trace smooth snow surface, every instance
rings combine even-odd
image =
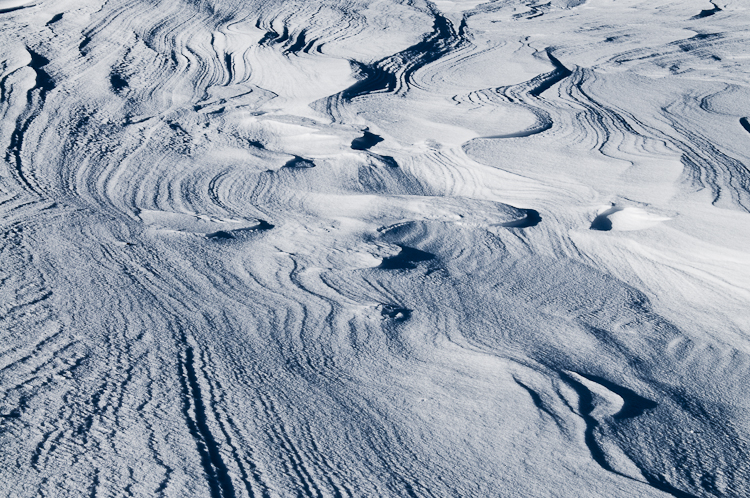
[[[746,0],[440,0],[56,0],[0,0],[0,230],[0,497],[96,497],[747,497],[750,493],[750,7]]]

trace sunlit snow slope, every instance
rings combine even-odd
[[[0,0],[0,497],[160,496],[179,497],[750,497],[750,4],[743,0],[449,0]]]

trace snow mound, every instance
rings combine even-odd
[[[593,230],[604,231],[633,231],[651,228],[663,222],[672,219],[670,218],[650,213],[640,208],[634,207],[626,207],[612,206],[599,209],[596,217],[593,221],[590,228]]]

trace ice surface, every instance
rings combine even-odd
[[[750,171],[750,8],[741,0],[443,0],[171,1],[69,0],[32,2],[0,0],[0,299],[0,496],[411,497],[739,497],[750,496]]]

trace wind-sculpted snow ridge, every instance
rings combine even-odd
[[[750,392],[750,71],[747,65],[750,12],[741,1],[594,0],[290,1],[94,0],[47,2],[0,1],[0,236],[0,496],[415,497],[474,496],[740,497],[750,495]]]

